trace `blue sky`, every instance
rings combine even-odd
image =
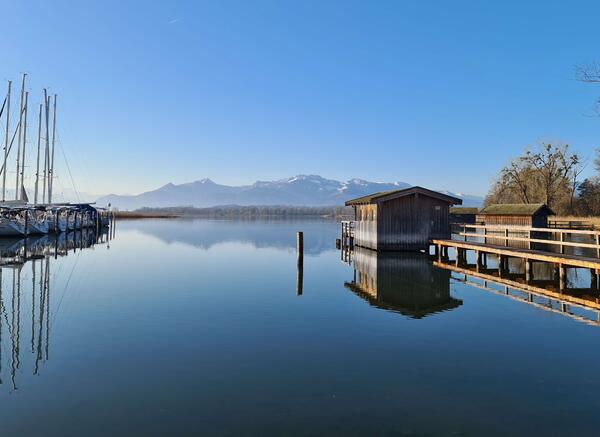
[[[219,183],[242,184],[305,173],[340,179],[357,177],[379,181],[398,181],[483,195],[498,170],[510,158],[541,139],[567,142],[588,158],[600,144],[600,118],[591,116],[600,88],[575,81],[574,65],[600,60],[597,27],[600,14],[599,2],[529,1],[378,1],[210,1],[115,1],[90,2],[36,1],[4,2],[3,37],[0,41],[0,91],[8,79],[18,81],[20,72],[28,72],[33,102],[37,102],[43,85],[59,94],[58,122],[61,141],[79,190],[94,193],[138,193],[170,182],[181,183],[208,177]],[[60,186],[71,186],[65,164],[60,159],[56,169]]]

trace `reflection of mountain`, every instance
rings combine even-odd
[[[40,368],[49,358],[50,343],[52,324],[62,296],[51,292],[52,265],[56,257],[66,255],[70,251],[82,250],[98,243],[107,242],[108,234],[98,234],[90,228],[80,231],[20,239],[12,239],[0,238],[0,384],[5,384],[5,373],[9,373],[12,390],[18,389],[17,376],[24,367],[36,375],[40,372]],[[25,362],[28,355],[32,359],[30,364]]]
[[[415,318],[421,318],[433,313],[452,309],[461,305],[463,301],[450,297],[450,272],[434,267],[426,254],[416,253],[380,253],[370,250],[356,247],[353,254],[354,278],[352,282],[346,282],[345,286],[374,306],[393,311]]]
[[[216,244],[230,242],[238,242],[250,244],[258,248],[294,249],[296,245],[296,232],[304,231],[304,247],[305,255],[317,255],[327,250],[333,250],[335,246],[335,240],[339,235],[339,223],[332,221],[310,220],[277,220],[273,221],[253,220],[236,220],[232,221],[206,220],[185,220],[185,226],[182,226],[181,220],[170,219],[166,220],[141,220],[131,223],[133,229],[152,236],[168,243],[183,243],[204,249],[208,249]],[[121,221],[118,225],[120,229],[126,229],[131,222]]]

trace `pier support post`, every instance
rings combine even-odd
[[[533,278],[532,269],[532,264],[531,260],[527,259],[525,259],[525,275],[526,283],[530,283]]]
[[[561,291],[566,289],[566,279],[567,274],[565,266],[561,264],[558,268],[559,268],[559,288]]]
[[[500,255],[499,258],[498,264],[499,277],[504,277],[508,272],[508,260],[507,256],[503,255]]]
[[[463,249],[461,249],[457,247],[456,249],[455,264],[458,268],[462,263],[463,253]]]
[[[483,253],[478,250],[476,252],[476,271],[479,272],[481,271],[482,267],[482,257]]]
[[[598,290],[599,285],[598,282],[598,271],[595,269],[590,269],[590,275],[591,279],[590,288],[593,290]]]

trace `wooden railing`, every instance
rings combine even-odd
[[[462,224],[463,232],[458,233],[467,241],[469,237],[483,239],[483,242],[487,244],[488,240],[499,241],[503,241],[505,246],[509,246],[509,242],[526,242],[530,250],[533,243],[545,244],[559,246],[562,254],[564,251],[565,247],[573,247],[585,249],[595,249],[597,257],[600,257],[600,231],[550,228],[540,228],[513,226],[485,225],[474,225]],[[566,240],[569,235],[574,235],[589,236],[593,243],[570,241]],[[543,238],[539,238],[534,234],[549,234],[549,236],[557,235],[559,239]],[[526,237],[511,235],[511,233],[526,234]],[[474,232],[468,232],[468,228],[476,231]],[[476,232],[479,230],[484,232]]]
[[[343,238],[350,237],[354,237],[354,222],[352,221],[341,221],[342,237]]]
[[[548,227],[551,228],[567,229],[588,230],[595,230],[596,228],[594,224],[583,220],[548,220]]]

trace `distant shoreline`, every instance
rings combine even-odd
[[[146,219],[163,218],[167,219],[180,218],[181,216],[176,214],[170,213],[151,212],[135,211],[113,211],[114,216],[118,219]]]
[[[318,218],[337,219],[352,218],[352,209],[342,206],[320,207],[273,206],[218,206],[206,208],[184,207],[150,208],[143,208],[132,211],[114,211],[115,217],[119,219],[139,219],[162,218],[166,219],[179,218],[197,218],[230,219],[283,218]]]

